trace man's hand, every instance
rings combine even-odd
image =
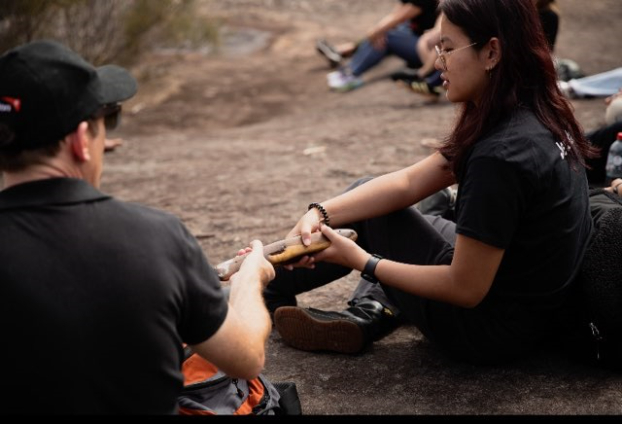
[[[301,235],[296,235],[267,245],[262,247],[263,257],[272,265],[282,265],[291,270],[295,266],[310,266],[309,261],[310,255],[329,247],[331,243],[319,230],[309,234],[309,240],[308,244],[303,244]],[[254,248],[249,247],[240,250],[235,258],[229,260],[221,263],[216,266],[219,278],[224,281],[228,280],[247,260],[247,256],[256,252]],[[338,236],[356,241],[357,233],[353,230],[345,228],[332,231]]]
[[[268,284],[275,276],[274,266],[266,259],[264,255],[262,242],[258,240],[251,241],[250,251],[240,266],[240,272],[257,273],[260,281],[265,289]]]

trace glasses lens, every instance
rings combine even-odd
[[[121,111],[120,106],[119,108],[113,111],[112,111],[104,116],[104,124],[107,131],[111,131],[117,128],[120,122],[121,115]]]
[[[99,110],[93,117],[97,119],[100,118],[104,118],[104,125],[107,131],[111,131],[117,128],[120,122],[121,105],[115,104],[109,104],[111,105],[106,105]]]

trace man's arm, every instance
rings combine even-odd
[[[367,36],[370,41],[373,45],[376,45],[382,41],[384,41],[386,32],[402,23],[412,19],[422,13],[422,9],[419,7],[409,3],[405,3],[396,6],[392,12],[384,17],[373,27],[368,31]]]
[[[262,242],[252,241],[252,250],[241,265],[240,270],[230,278],[230,288],[229,309],[223,324],[215,334],[207,340],[199,344],[191,346],[193,350],[208,360],[231,377],[249,379],[255,378],[263,369],[265,361],[265,344],[271,330],[272,323],[262,297],[263,288],[275,277],[274,267],[264,258]]]

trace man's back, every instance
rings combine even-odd
[[[81,180],[58,178],[19,185],[0,192],[0,264],[0,318],[5,336],[0,361],[4,384],[11,389],[0,398],[3,412],[124,413],[172,413],[175,409],[174,401],[182,383],[180,364],[183,357],[182,342],[200,343],[217,331],[226,316],[227,307],[216,275],[207,262],[198,244],[177,219],[168,214],[137,205],[119,202],[103,194]]]
[[[36,40],[0,54],[0,168],[3,186],[0,192],[0,332],[4,337],[0,357],[0,374],[6,389],[0,399],[2,413],[75,414],[173,414],[182,385],[181,365],[183,344],[233,378],[255,379],[265,365],[265,344],[271,329],[271,320],[260,293],[274,276],[274,268],[264,255],[262,242],[253,239],[238,271],[229,278],[230,300],[225,299],[219,279],[196,240],[177,217],[147,207],[117,201],[99,191],[107,137],[119,125],[122,103],[136,94],[138,84],[128,71],[113,64],[96,67],[67,47],[54,41]]]

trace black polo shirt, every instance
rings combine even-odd
[[[0,192],[0,320],[2,339],[0,354],[0,373],[4,388],[0,408],[5,413],[141,413],[158,414],[175,412],[175,400],[184,380],[179,368],[182,357],[182,343],[195,344],[206,340],[219,329],[227,313],[227,306],[216,272],[209,264],[200,246],[179,219],[167,213],[136,204],[122,202],[100,192],[83,180],[59,178],[21,184]]]

